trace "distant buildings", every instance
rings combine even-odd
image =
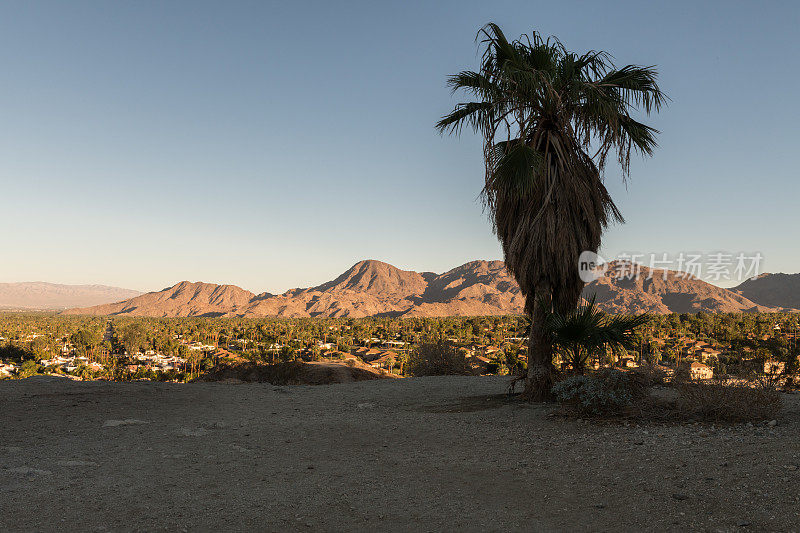
[[[689,369],[691,379],[696,380],[707,380],[713,378],[713,370],[708,366],[702,363],[694,361],[690,364]]]

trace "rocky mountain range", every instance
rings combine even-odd
[[[444,316],[500,315],[522,313],[524,301],[518,286],[501,261],[472,261],[442,274],[401,270],[389,264],[367,259],[358,263],[333,280],[314,287],[293,289],[281,294],[256,294],[233,285],[221,285],[184,281],[160,291],[148,293],[115,303],[68,310],[69,314],[115,315],[166,317],[170,316],[251,317],[278,316],[287,317]],[[651,271],[642,266],[636,279],[628,279],[613,262],[604,275],[586,286],[584,297],[595,295],[600,308],[613,313],[630,313],[757,312],[773,311],[786,305],[756,303],[744,294],[715,286],[693,277],[670,271]]]
[[[768,306],[800,309],[800,274],[764,273],[753,279],[749,279],[733,289],[737,293],[751,300],[756,301]]]
[[[5,309],[28,310],[61,310],[75,307],[94,306],[136,297],[142,294],[138,291],[116,287],[100,285],[69,285],[40,282],[21,282],[19,283],[0,283],[0,308]]]
[[[584,299],[594,295],[600,308],[609,313],[646,313],[655,314],[708,312],[715,313],[766,312],[781,310],[751,300],[741,294],[714,285],[682,272],[667,270],[652,270],[645,266],[619,262],[610,262],[603,276],[587,285],[584,290]],[[635,277],[629,274],[636,272]]]
[[[267,293],[255,294],[235,286],[184,281],[158,292],[148,293],[119,303],[69,310],[71,314],[152,316],[231,316],[252,317],[271,316],[294,317],[436,316],[455,315],[494,315],[519,313],[524,305],[519,288],[500,261],[473,261],[440,275],[428,272],[405,271],[383,262],[367,259],[356,264],[334,280],[314,287],[293,289],[278,295]]]

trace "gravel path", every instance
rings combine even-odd
[[[505,377],[447,377],[373,381],[314,387],[276,387],[266,384],[190,384],[77,382],[40,377],[21,381],[0,381],[0,530],[7,531],[185,531],[216,529],[246,531],[443,531],[554,531],[688,530],[713,531],[800,530],[800,400],[791,395],[777,426],[629,426],[580,422],[552,416],[553,407],[517,403],[495,396],[505,391]]]

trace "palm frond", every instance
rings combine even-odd
[[[496,144],[493,150],[496,158],[492,175],[491,190],[502,189],[505,194],[527,196],[535,189],[540,179],[543,160],[542,154],[526,144],[518,141],[504,141]]]
[[[580,305],[566,314],[551,310],[546,319],[546,329],[549,333],[556,351],[562,351],[570,359],[574,370],[580,371],[587,358],[607,349],[618,353],[621,349],[629,350],[635,348],[637,344],[635,334],[636,330],[650,321],[649,315],[624,316],[620,315],[609,315],[599,309],[596,303],[596,298],[594,294],[585,305]]]
[[[440,134],[449,133],[458,135],[465,124],[469,125],[475,131],[479,131],[482,123],[486,119],[487,115],[493,107],[491,102],[472,102],[458,104],[454,110],[449,114],[445,116],[435,125]]]

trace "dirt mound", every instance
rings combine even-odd
[[[194,380],[200,382],[267,382],[274,385],[321,385],[391,378],[395,376],[366,367],[360,365],[352,366],[342,363],[332,362],[291,362],[268,365],[246,362],[242,363],[227,364],[218,366]]]

